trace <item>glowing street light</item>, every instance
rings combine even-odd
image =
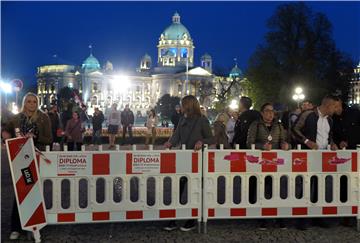
[[[304,100],[305,99],[305,95],[303,93],[303,89],[301,87],[297,87],[296,89],[295,87],[295,94],[292,96],[293,100],[297,102],[297,106],[299,109],[299,105],[300,101]]]
[[[2,80],[0,83],[0,87],[2,91],[6,94],[10,93],[12,92],[12,88],[11,84],[3,82]]]
[[[235,110],[239,108],[237,101],[235,99],[231,101],[230,106],[229,104],[230,109]]]

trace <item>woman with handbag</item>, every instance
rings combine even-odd
[[[77,151],[81,151],[81,147],[83,143],[83,135],[84,129],[82,125],[82,123],[80,119],[79,113],[75,111],[75,112],[72,113],[72,119],[70,119],[67,123],[65,130],[65,135],[67,140],[68,150],[70,151],[74,151],[74,147],[76,144],[76,149]]]
[[[167,148],[170,148],[174,146],[185,144],[187,149],[199,150],[202,149],[204,144],[213,145],[215,142],[208,119],[201,112],[199,103],[196,97],[189,95],[182,98],[181,102],[181,106],[182,112],[184,116],[180,118],[178,125],[174,133],[170,139],[163,145]],[[192,230],[196,228],[196,220],[187,220],[184,226],[179,229],[182,231],[188,231]],[[164,229],[164,230],[171,231],[177,228],[175,221],[170,221]],[[180,197],[183,197],[184,191],[186,186],[185,182],[180,180]]]

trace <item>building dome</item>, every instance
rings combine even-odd
[[[100,64],[98,60],[91,54],[90,55],[83,63],[82,66],[83,69],[90,70],[99,70],[100,68]]]
[[[200,58],[205,59],[212,59],[212,57],[207,53],[206,53]]]
[[[229,77],[233,78],[240,77],[240,79],[243,75],[242,71],[241,71],[239,67],[238,69],[237,63],[232,69],[229,75]]]
[[[162,36],[163,36],[165,40],[180,40],[185,38],[186,35],[186,39],[191,39],[190,33],[189,32],[185,26],[180,22],[180,15],[177,13],[176,12],[172,18],[172,24],[163,31]]]

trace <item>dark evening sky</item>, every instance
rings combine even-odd
[[[237,57],[240,68],[245,69],[249,58],[256,48],[264,39],[264,35],[267,31],[266,24],[267,19],[273,14],[276,7],[285,2],[1,2],[1,66],[3,79],[23,78],[28,85],[35,83],[36,66],[54,63],[53,55],[57,53],[59,62],[70,64],[80,65],[89,54],[88,44],[93,44],[93,53],[103,65],[109,59],[114,65],[114,69],[119,70],[133,69],[138,66],[140,58],[148,52],[156,63],[157,51],[156,46],[160,35],[165,28],[171,24],[171,18],[176,10],[181,16],[181,21],[188,29],[194,41],[195,47],[195,61],[198,66],[200,56],[206,52],[213,56],[214,66],[230,68],[234,65],[233,58]],[[360,60],[360,2],[308,2],[307,4],[316,12],[324,12],[333,24],[333,36],[339,49],[349,54],[357,64]]]

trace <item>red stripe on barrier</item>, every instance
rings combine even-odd
[[[126,174],[132,174],[132,153],[126,153]]]
[[[192,173],[198,173],[198,160],[199,154],[197,152],[193,152],[192,155]]]
[[[323,207],[322,210],[322,214],[327,215],[333,214],[337,214],[337,207]]]
[[[246,216],[246,208],[231,208],[230,211],[230,216]]]
[[[192,217],[197,217],[198,215],[198,209],[197,208],[193,208],[192,211]]]
[[[244,152],[233,152],[229,155],[235,158],[238,158],[235,160],[231,160],[230,163],[230,168],[231,172],[246,172],[246,163],[245,159],[246,153]]]
[[[357,152],[353,152],[352,155],[352,172],[357,172],[358,169],[357,166],[358,161]]]
[[[57,221],[60,222],[75,222],[75,213],[61,213],[57,214]]]
[[[39,205],[32,215],[28,221],[25,225],[25,227],[27,227],[44,223],[46,223],[45,214],[44,209],[42,203],[39,204]]]
[[[174,209],[170,210],[160,210],[159,213],[159,217],[162,218],[175,218],[176,216],[176,210]]]
[[[277,216],[277,208],[262,208],[262,216]]]
[[[214,162],[215,157],[215,153],[213,152],[209,152],[208,155],[208,172],[214,172],[215,170],[215,160]]]
[[[143,219],[143,211],[127,211],[126,214],[126,219]]]
[[[110,155],[108,154],[93,154],[93,175],[109,175],[110,173]]]
[[[208,217],[214,217],[215,215],[215,209],[208,209]]]
[[[330,162],[332,159],[332,158],[336,157],[337,153],[335,152],[323,152],[322,155],[322,171],[325,172],[335,172],[337,171],[337,167],[336,164],[330,164]]]
[[[30,192],[33,187],[36,183],[38,179],[37,173],[36,172],[35,161],[33,160],[28,167],[30,172],[32,176],[32,183],[28,185],[26,185],[24,176],[21,176],[17,182],[16,183],[16,189],[18,197],[19,203],[20,205],[26,197]]]
[[[93,212],[92,215],[93,222],[94,221],[109,220],[110,218],[110,213],[108,212]]]
[[[277,156],[277,153],[275,152],[262,152],[262,159],[266,161],[264,162],[266,163],[262,164],[262,172],[277,172],[277,165],[275,164],[270,164],[274,161],[272,160],[276,160]]]
[[[176,153],[161,153],[160,160],[160,173],[176,173]]]
[[[307,152],[293,152],[292,155],[292,171],[295,172],[307,172]]]
[[[352,214],[358,214],[358,207],[357,206],[353,206],[352,209]]]
[[[28,138],[24,138],[26,137],[22,138],[18,138],[14,140],[8,141],[9,152],[11,161],[13,161],[18,154],[21,150],[21,149],[26,142],[27,142]]]
[[[307,215],[308,213],[308,208],[306,207],[300,207],[298,208],[292,208],[292,215]]]
[[[59,176],[75,176],[75,173],[62,173],[60,174],[56,174]]]

